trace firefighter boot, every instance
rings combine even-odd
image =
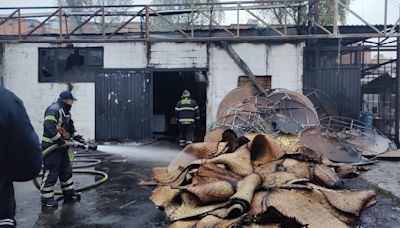
[[[64,201],[65,203],[76,202],[81,200],[81,194],[79,193],[73,192],[75,193],[64,195]]]
[[[50,198],[41,198],[42,207],[54,208],[58,207],[58,203],[54,198],[54,197]]]

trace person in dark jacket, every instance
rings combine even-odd
[[[0,86],[0,174],[0,227],[15,227],[16,223],[14,219],[16,206],[13,187],[13,181],[28,181],[36,177],[40,173],[42,162],[42,156],[39,139],[34,131],[22,102],[15,94]]]
[[[61,146],[44,158],[43,162],[44,166],[43,171],[44,174],[40,190],[41,190],[41,202],[43,207],[57,207],[58,203],[54,198],[54,187],[59,177],[61,187],[64,197],[64,202],[80,200],[80,194],[76,193],[74,189],[74,184],[72,178],[72,169],[69,158],[68,153],[69,148],[64,146],[65,140],[72,139],[77,141],[84,142],[83,138],[79,135],[75,129],[73,120],[71,118],[70,110],[75,99],[70,91],[63,91],[60,95],[57,101],[48,107],[45,112],[43,126],[44,124],[44,130],[42,140],[42,151],[55,144]]]
[[[200,114],[199,107],[195,100],[191,99],[191,95],[188,90],[184,90],[181,97],[181,100],[177,102],[175,109],[175,115],[179,124],[179,143],[182,147],[189,144],[193,143],[194,138],[195,122],[200,119]]]

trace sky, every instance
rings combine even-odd
[[[384,24],[384,4],[385,0],[354,0],[350,6],[353,11],[361,16],[368,22],[372,24]],[[0,7],[5,7],[38,6],[48,6],[56,4],[56,0],[34,0],[36,1],[28,0],[0,0]],[[400,7],[400,0],[388,0],[388,24],[394,24],[399,17]],[[225,15],[225,24],[236,23],[236,12],[230,12]],[[347,19],[347,24],[352,25],[360,25],[364,23],[358,19],[354,16],[349,13]],[[244,12],[240,16],[240,23],[246,23],[248,19],[253,18]],[[145,4],[151,2],[151,0],[135,0],[135,4]],[[10,11],[0,10],[0,14],[5,14]],[[220,0],[223,1],[233,1],[231,0]]]

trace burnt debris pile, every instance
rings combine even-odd
[[[296,92],[285,90],[270,91],[268,96],[264,97],[251,87],[241,87],[230,92],[223,100],[218,109],[218,117],[212,129],[207,133],[204,142],[189,145],[166,167],[157,167],[153,169],[153,180],[141,183],[157,185],[150,198],[157,207],[163,210],[171,222],[171,227],[293,227],[301,226],[318,227],[347,227],[349,223],[358,219],[362,211],[375,203],[375,191],[342,189],[341,179],[353,177],[365,169],[365,165],[376,162],[375,158],[396,149],[392,142],[376,130],[355,120],[333,116],[334,108],[328,104],[320,104],[317,110],[309,97]]]

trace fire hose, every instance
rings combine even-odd
[[[103,177],[99,180],[98,180],[91,184],[80,187],[74,190],[77,192],[81,192],[98,186],[104,183],[108,180],[108,174],[104,172],[96,170],[73,169],[73,173],[78,174],[85,174],[98,176]],[[89,149],[97,150],[97,146],[96,145],[92,145],[80,143],[75,141],[69,141],[64,144],[64,145],[60,146],[56,144],[49,147],[45,150],[43,152],[43,157],[45,157],[59,148],[66,147],[70,146],[83,148],[87,151]],[[94,166],[100,163],[100,161],[96,159],[87,159],[83,160],[78,160],[80,161],[89,162],[93,162],[92,164],[79,166],[80,169],[81,168]],[[40,190],[40,186],[39,182],[37,178],[33,178],[33,182],[36,188]],[[55,195],[62,195],[62,192],[55,192]],[[79,167],[74,167],[74,168],[78,168]],[[41,176],[40,174],[39,177]]]

